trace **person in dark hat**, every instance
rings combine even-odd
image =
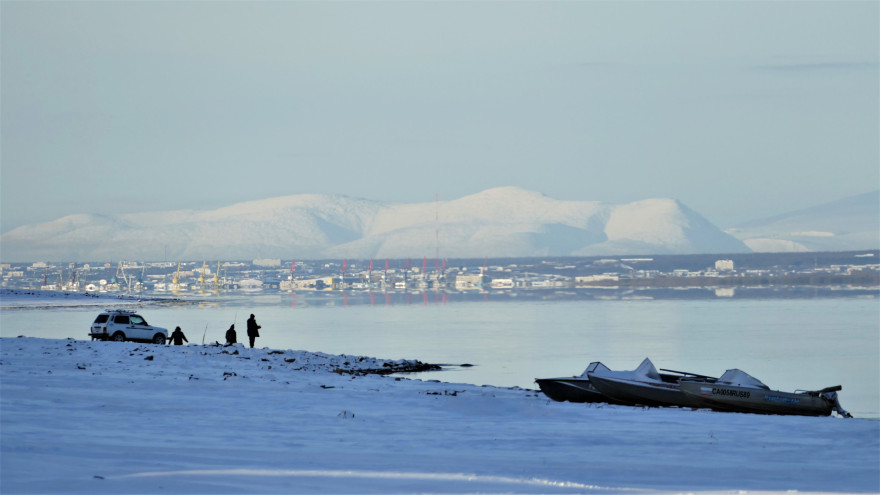
[[[232,345],[237,343],[237,334],[233,323],[226,332],[225,336],[226,340],[226,345]]]
[[[255,339],[260,336],[258,331],[261,327],[256,323],[254,314],[251,314],[249,319],[247,321],[247,332],[249,339],[250,343],[250,347],[253,348],[255,343]]]

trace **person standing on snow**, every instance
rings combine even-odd
[[[238,343],[237,342],[237,334],[234,325],[233,323],[226,332],[225,336],[226,340],[226,346]]]
[[[258,331],[261,327],[256,323],[254,314],[251,314],[249,319],[247,321],[247,332],[249,339],[251,348],[254,348],[255,339],[260,336]]]
[[[178,325],[169,338],[173,345],[183,345],[184,341],[188,343],[187,339],[183,333],[180,327]]]

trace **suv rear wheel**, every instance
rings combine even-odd
[[[165,335],[161,334],[162,333],[157,333],[153,338],[153,342],[154,344],[163,345],[167,342],[166,341]]]
[[[112,335],[111,340],[119,342],[123,342],[125,341],[125,337],[124,333],[120,332],[117,332]]]

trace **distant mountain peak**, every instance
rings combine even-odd
[[[512,199],[535,198],[547,198],[547,196],[540,192],[529,190],[515,186],[502,186],[488,189],[460,199],[473,198],[505,198]]]

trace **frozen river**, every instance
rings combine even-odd
[[[430,363],[475,365],[424,374],[421,378],[463,383],[536,388],[534,378],[580,374],[590,361],[601,361],[613,369],[633,369],[647,356],[659,367],[718,376],[729,368],[740,368],[777,390],[814,389],[841,384],[840,403],[857,417],[880,418],[880,306],[876,297],[638,299],[518,300],[514,298],[473,297],[467,300],[452,300],[436,294],[416,294],[406,298],[371,295],[269,293],[252,296],[222,296],[197,304],[146,306],[138,310],[151,324],[170,328],[181,326],[191,343],[222,341],[225,330],[235,321],[240,340],[246,340],[243,323],[252,312],[263,329],[256,346],[375,357],[417,359]],[[88,328],[101,306],[55,306],[50,302],[35,309],[3,309],[0,313],[0,336],[23,336],[87,339]]]

